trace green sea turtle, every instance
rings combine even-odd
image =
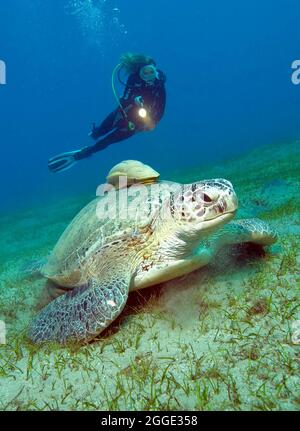
[[[108,326],[120,314],[126,303],[129,291],[145,288],[191,272],[209,263],[221,247],[228,244],[251,242],[265,246],[276,242],[276,234],[267,223],[254,219],[231,221],[237,209],[237,198],[231,183],[224,179],[202,180],[188,185],[170,182],[157,182],[153,184],[136,184],[130,187],[116,190],[112,185],[107,185],[99,191],[99,196],[82,209],[62,235],[42,270],[42,274],[60,286],[67,288],[67,292],[51,302],[38,314],[31,324],[29,336],[32,341],[38,343],[49,341],[65,343],[70,340],[83,341],[91,340]]]

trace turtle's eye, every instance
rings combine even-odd
[[[203,193],[203,198],[204,202],[208,203],[212,202],[212,200],[207,194]]]

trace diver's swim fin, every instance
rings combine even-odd
[[[62,172],[71,168],[77,161],[76,156],[82,150],[75,150],[77,151],[66,152],[54,157],[49,159],[48,164],[49,170],[53,172],[53,173]]]

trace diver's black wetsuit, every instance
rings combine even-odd
[[[94,128],[91,134],[92,138],[96,140],[100,137],[106,135],[105,137],[96,142],[96,144],[89,148],[91,154],[101,150],[105,148],[109,145],[126,139],[132,136],[138,132],[150,130],[160,121],[164,113],[166,101],[166,96],[165,83],[166,79],[165,75],[162,71],[158,70],[158,77],[152,83],[148,83],[141,79],[138,73],[134,73],[129,76],[123,96],[120,100],[121,104],[128,118],[125,118],[120,107],[107,116],[100,126]],[[147,119],[141,118],[138,113],[139,109],[134,98],[141,96],[143,103],[143,107],[147,112]],[[134,130],[130,130],[128,122],[132,122],[135,126]]]

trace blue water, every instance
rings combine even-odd
[[[112,165],[124,159],[132,158],[141,160],[164,172],[221,160],[260,145],[298,138],[300,134],[299,109],[300,87],[291,83],[291,63],[300,57],[299,32],[300,4],[298,0],[243,0],[216,1],[204,0],[172,1],[162,0],[143,1],[131,0],[1,0],[0,5],[0,59],[5,61],[7,68],[7,85],[0,85],[1,198],[0,207],[5,209],[58,199],[62,196],[94,191]],[[166,72],[168,98],[165,116],[155,131],[139,135],[129,140],[113,145],[65,173],[58,175],[49,174],[46,159],[60,152],[79,148],[93,143],[87,136],[93,121],[99,123],[115,106],[110,83],[112,69],[124,51],[142,52],[153,56],[162,70]]]

